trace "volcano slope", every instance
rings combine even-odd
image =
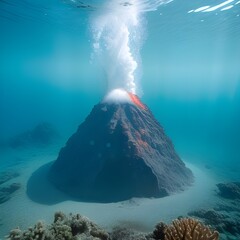
[[[174,146],[170,140],[165,134],[163,129],[156,120],[147,106],[142,103],[136,95],[129,94],[130,101],[122,102],[102,102],[96,105],[86,119],[79,127],[77,132],[72,135],[67,142],[65,147],[62,148],[57,159],[50,168],[49,175],[49,179],[57,188],[73,197],[82,201],[101,202],[113,202],[125,200],[134,197],[163,197],[183,190],[193,182],[193,174],[185,165],[174,150]]]

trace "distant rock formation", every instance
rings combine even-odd
[[[224,183],[220,183],[216,184],[218,189],[216,197],[220,198],[214,201],[214,205],[209,209],[203,208],[205,209],[198,209],[190,212],[187,214],[191,217],[196,217],[200,219],[205,225],[210,225],[216,229],[220,234],[220,240],[235,239],[240,239],[240,213],[239,215],[240,209],[240,182],[228,182]]]
[[[189,216],[199,218],[204,224],[212,226],[214,228],[220,233],[221,237],[220,239],[240,239],[240,224],[239,219],[240,221],[239,210],[240,210],[239,203],[228,203],[226,202],[222,205],[217,206],[213,209],[201,209],[193,211],[188,213]]]
[[[15,172],[11,172],[7,171],[8,172],[0,172],[0,185],[14,178],[19,176],[19,173]]]
[[[76,133],[71,136],[64,148],[62,148],[57,159],[53,164],[49,173],[49,179],[56,187],[72,196],[84,201],[111,202],[125,200],[134,197],[163,197],[175,192],[183,190],[193,182],[193,174],[185,165],[176,153],[172,143],[169,138],[165,135],[164,130],[156,120],[146,105],[142,104],[137,96],[131,94],[129,98],[131,102],[102,102],[95,106],[90,114],[86,119],[79,127]]]
[[[218,190],[219,190],[218,194],[222,197],[230,199],[236,199],[240,200],[240,182],[230,182],[228,183],[221,183],[217,184]]]
[[[49,123],[44,122],[37,125],[37,126],[30,130],[16,136],[12,138],[9,142],[10,147],[14,148],[30,146],[32,145],[37,146],[44,146],[49,144],[53,142],[53,141],[58,135],[58,134],[55,128]]]
[[[11,199],[13,193],[19,189],[20,189],[21,185],[20,183],[13,183],[7,186],[3,186],[5,187],[0,186],[0,204],[1,204]]]
[[[16,191],[22,186],[18,183],[12,183],[8,184],[8,182],[15,178],[19,176],[19,173],[15,172],[11,172],[7,171],[9,172],[0,172],[0,204],[1,204],[9,200],[11,200],[10,199],[15,191]]]

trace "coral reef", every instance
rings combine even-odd
[[[53,142],[54,139],[59,135],[56,130],[51,124],[47,123],[44,122],[39,124],[34,128],[16,136],[12,138],[9,142],[9,146],[13,148],[24,147],[33,145],[36,146],[44,146],[49,144]]]
[[[61,212],[57,212],[54,217],[54,221],[51,225],[46,225],[42,222],[38,222],[32,229],[32,227],[25,231],[22,231],[18,228],[11,230],[7,238],[9,240],[81,240],[109,240],[109,234],[94,223],[85,217],[84,217],[79,214],[75,215],[71,214],[67,216]]]
[[[202,223],[195,219],[189,218],[184,218],[180,219],[177,219],[173,221],[171,225],[166,225],[162,223],[158,224],[155,229],[153,233],[154,239],[163,240],[213,240],[217,240],[219,239],[219,235],[217,231],[213,231],[208,227],[202,224]]]
[[[152,233],[147,233],[139,232],[130,228],[122,227],[118,226],[113,229],[111,233],[108,233],[87,218],[78,214],[74,215],[70,214],[67,216],[61,212],[55,213],[53,224],[46,225],[42,222],[38,222],[33,228],[23,231],[18,228],[11,230],[6,240],[218,240],[218,232],[210,230],[211,229],[195,219],[188,218],[176,219],[169,226],[161,222],[157,225]]]

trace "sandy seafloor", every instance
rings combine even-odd
[[[43,198],[36,202],[36,198],[30,199],[27,193],[27,184],[32,174],[43,165],[56,159],[59,151],[64,144],[60,143],[50,147],[44,148],[33,148],[33,147],[17,149],[6,148],[1,150],[0,155],[0,166],[1,172],[6,171],[16,171],[21,175],[9,181],[6,183],[16,182],[21,184],[21,188],[14,193],[10,200],[0,205],[0,239],[3,239],[11,229],[18,226],[23,230],[40,220],[50,223],[53,219],[55,211],[62,211],[65,213],[79,213],[86,216],[101,226],[108,230],[117,225],[121,224],[129,226],[141,231],[152,231],[157,222],[163,221],[168,223],[179,216],[186,216],[189,211],[196,210],[202,208],[211,208],[218,200],[216,193],[216,185],[221,179],[215,176],[213,171],[202,166],[196,166],[185,161],[186,165],[193,171],[195,178],[194,184],[185,191],[166,197],[158,199],[137,198],[122,202],[105,204],[101,203],[89,203],[70,200],[62,193],[57,190],[47,182],[45,178],[38,179],[40,188],[36,185],[34,190]]]

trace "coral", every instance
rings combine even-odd
[[[22,233],[22,231],[18,228],[13,229],[11,230],[7,239],[16,240],[17,240],[21,239]]]
[[[109,237],[108,232],[107,234],[104,230],[100,229],[99,228],[96,224],[91,223],[90,225],[91,227],[90,231],[90,235],[98,239],[105,240],[109,239]]]
[[[41,222],[38,222],[32,229],[32,227],[25,231],[22,231],[18,228],[11,230],[7,239],[10,240],[81,240],[108,240],[110,235],[102,229],[85,217],[84,217],[79,214],[74,215],[70,213],[67,217],[63,212],[56,212],[54,216],[54,222],[49,225],[45,225]]]
[[[89,220],[83,217],[79,214],[76,215],[72,216],[70,226],[71,224],[72,231],[74,236],[78,234],[81,234],[89,230],[88,224]]]
[[[157,224],[153,232],[154,233],[145,233],[124,227],[115,227],[111,233],[109,234],[87,218],[78,214],[74,215],[72,214],[66,215],[61,212],[57,212],[54,217],[54,221],[51,225],[46,225],[39,221],[35,226],[25,231],[22,231],[18,228],[11,230],[7,239],[10,240],[218,240],[218,232],[212,231],[206,226],[194,219],[186,218],[174,220],[171,225],[167,225],[161,222]]]
[[[47,239],[46,236],[46,229],[44,224],[42,223],[44,222],[38,222],[33,228],[31,227],[27,230],[26,231],[22,231],[18,228],[11,230],[9,236],[7,236],[7,239],[10,240],[40,240]]]
[[[54,223],[50,229],[49,239],[50,237],[50,239],[67,240],[71,240],[73,236],[71,227],[65,224],[61,224],[63,223],[60,221],[56,221],[58,222]]]
[[[172,225],[169,225],[164,231],[164,240],[214,240],[218,240],[219,236],[218,232],[210,230],[209,228],[198,221],[198,220],[190,218],[185,218],[181,219],[177,219],[172,222]]]
[[[41,240],[45,239],[46,231],[46,230],[45,226],[43,222],[39,221],[33,228],[30,227],[27,231],[23,232],[22,237],[18,239],[31,240],[37,240],[37,239]]]
[[[66,217],[64,213],[60,211],[58,213],[57,211],[54,215],[54,223],[56,223],[58,221],[63,221]]]

